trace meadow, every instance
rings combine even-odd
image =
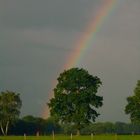
[[[92,137],[90,136],[73,136],[72,140],[140,140],[140,135],[99,135],[95,136]],[[53,137],[51,136],[28,136],[26,137],[22,136],[2,136],[1,135],[0,140],[53,140]],[[54,137],[54,140],[71,140],[71,137],[69,136],[62,136],[58,135]]]

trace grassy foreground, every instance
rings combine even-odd
[[[89,136],[73,136],[72,140],[140,140],[140,135],[135,135],[134,136],[130,135],[132,136],[128,135],[126,136],[122,135],[118,136],[120,135],[114,136],[116,135],[101,135],[97,136],[93,136],[93,138],[92,138]],[[2,136],[1,135],[0,140],[53,140],[53,137],[51,136],[41,136],[37,137],[33,136],[28,136],[25,138],[22,136],[8,136],[4,137]],[[59,136],[55,136],[54,140],[71,140],[71,137],[69,136],[63,136],[57,135]]]

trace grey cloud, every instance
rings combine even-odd
[[[12,1],[8,0],[6,1],[0,1],[1,8],[0,20],[1,18],[1,24],[6,27],[15,28],[32,28],[36,27],[41,28],[45,26],[47,26],[66,29],[71,28],[69,29],[81,30],[88,23],[86,22],[90,20],[90,14],[92,9],[97,9],[97,8],[101,2],[101,0],[85,0],[87,1],[81,0],[77,1],[73,0],[69,1],[70,0],[58,0],[60,1],[52,0],[42,0],[39,2],[36,0],[28,0],[22,1],[14,0]]]
[[[22,115],[31,114],[38,115],[42,112],[42,108],[47,100],[49,92],[52,90],[53,86],[52,81],[55,81],[59,74],[59,73],[63,71],[63,67],[67,60],[69,55],[73,52],[76,43],[85,32],[85,29],[90,20],[94,18],[98,10],[103,4],[103,0],[23,0],[25,1],[17,0],[1,0],[0,4],[0,76],[1,90],[12,90],[20,93],[23,101]],[[140,76],[140,65],[139,61],[140,57],[140,42],[139,38],[140,34],[140,21],[139,17],[140,13],[140,0],[117,0],[118,4],[114,10],[103,23],[100,29],[96,34],[96,38],[91,41],[91,46],[89,46],[81,58],[81,61],[77,65],[78,67],[82,67],[88,70],[91,74],[99,76],[103,82],[103,86],[98,93],[104,97],[104,105],[100,111],[101,115],[98,121],[128,121],[128,117],[124,113],[124,108],[126,104],[126,97],[133,94],[133,88],[135,87],[136,83]]]

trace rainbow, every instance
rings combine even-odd
[[[84,34],[82,34],[77,42],[76,42],[74,50],[72,52],[68,58],[68,59],[64,66],[64,69],[68,69],[73,67],[80,62],[80,58],[81,59],[83,55],[89,47],[93,47],[91,45],[91,41],[95,40],[96,36],[96,35],[100,30],[103,24],[112,11],[116,6],[116,1],[118,0],[102,0],[104,1],[103,6],[99,9],[97,13],[98,13],[95,18],[91,20],[84,32]]]
[[[96,35],[100,30],[103,24],[112,11],[116,6],[117,4],[117,0],[103,0],[103,4],[102,5],[98,11],[96,17],[90,21],[84,32],[85,33],[81,35],[79,39],[76,43],[74,49],[68,58],[64,66],[63,65],[63,69],[68,69],[73,67],[77,65],[80,61],[83,55],[90,46],[91,48],[91,41],[95,40],[96,36]],[[43,113],[43,117],[46,118],[48,115],[49,110],[45,108],[46,109]],[[53,93],[50,93],[49,98],[50,99],[53,95]],[[53,87],[55,87],[56,83],[57,82],[54,82]]]

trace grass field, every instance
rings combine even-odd
[[[112,135],[102,135],[98,136],[93,136],[93,138],[92,138],[89,136],[73,136],[72,140],[140,140],[140,135],[135,135],[134,136],[130,135],[132,136],[128,135],[127,136],[121,135],[122,136],[116,135],[118,136]],[[30,136],[26,137],[26,139],[22,136],[12,136],[2,137],[1,135],[0,140],[53,140],[53,137],[51,136],[38,136],[40,137]],[[55,136],[54,140],[71,140],[70,136]]]

